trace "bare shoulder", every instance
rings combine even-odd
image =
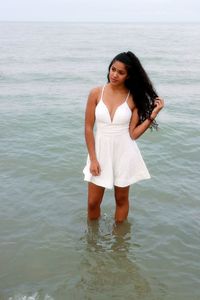
[[[97,105],[99,96],[101,89],[101,87],[96,87],[92,89],[91,89],[89,93],[87,102],[85,114],[86,114],[86,123],[92,123],[93,125],[95,118],[95,109]]]
[[[97,103],[100,96],[102,87],[100,86],[98,87],[92,88],[89,93],[88,98],[88,102],[93,103]]]

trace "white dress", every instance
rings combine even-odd
[[[120,187],[125,187],[144,179],[149,179],[150,175],[141,155],[140,151],[134,139],[131,139],[129,132],[129,125],[132,114],[127,102],[129,96],[129,92],[124,102],[116,108],[112,121],[108,109],[103,100],[104,85],[102,89],[101,97],[96,107],[95,112],[96,123],[95,146],[96,156],[101,168],[101,172],[99,176],[93,176],[90,172],[90,159],[88,154],[86,166],[83,170],[84,176],[85,174],[84,180],[109,189],[113,189],[113,185]]]

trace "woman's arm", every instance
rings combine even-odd
[[[94,88],[90,93],[88,97],[85,114],[85,138],[91,163],[90,167],[90,171],[92,175],[96,176],[100,174],[100,168],[99,164],[97,160],[95,149],[95,142],[93,130],[95,121],[95,110],[99,93],[99,88]]]
[[[155,107],[152,112],[150,118],[145,120],[145,121],[138,125],[139,121],[139,117],[137,108],[134,108],[131,119],[129,128],[129,132],[132,139],[136,139],[138,138],[148,129],[152,122],[156,117],[159,112],[164,106],[164,101],[162,98],[158,97],[156,97],[155,102]]]

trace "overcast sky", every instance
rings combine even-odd
[[[0,0],[0,21],[66,21],[105,22],[200,22],[200,0]]]

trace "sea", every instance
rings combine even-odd
[[[200,23],[102,23],[0,22],[0,300],[200,300],[200,132]],[[106,83],[109,63],[116,54],[130,50],[137,55],[151,79],[158,93],[165,101],[165,106],[157,118],[159,130],[148,130],[136,141],[152,178],[130,186],[130,208],[128,220],[122,224],[115,224],[114,220],[115,202],[113,190],[106,190],[101,207],[101,217],[98,221],[88,222],[87,217],[87,184],[83,179],[82,171],[86,162],[87,150],[84,137],[84,114],[88,95],[91,89]]]

